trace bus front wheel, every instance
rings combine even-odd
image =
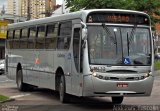
[[[68,95],[66,94],[65,87],[65,80],[64,75],[61,75],[59,87],[59,90],[60,100],[62,103],[66,103],[68,100]]]
[[[121,104],[123,101],[124,97],[122,96],[118,97],[112,97],[112,103],[117,104]]]

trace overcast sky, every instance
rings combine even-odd
[[[8,0],[0,0],[0,10],[1,10],[3,5],[6,5],[6,1]]]
[[[62,0],[56,0],[56,4],[62,4]]]

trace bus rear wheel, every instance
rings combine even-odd
[[[64,75],[61,75],[59,87],[59,88],[60,101],[63,103],[65,103],[69,101],[68,99],[68,95],[66,94],[65,87],[65,80]]]
[[[118,97],[112,97],[112,103],[115,104],[121,104],[123,101],[124,97],[122,96]]]

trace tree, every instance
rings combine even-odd
[[[141,11],[145,12],[149,14],[152,20],[152,25],[153,25],[158,22],[160,22],[160,20],[155,18],[155,15],[160,15],[160,1],[158,0],[118,0],[120,1],[114,0],[66,0],[67,2],[66,6],[71,8],[71,11],[77,11],[81,9],[101,9],[105,8],[114,9],[123,9],[134,10]]]

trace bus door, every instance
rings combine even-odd
[[[73,57],[72,62],[73,60],[72,65],[72,90],[75,95],[77,95],[81,94],[80,86],[81,78],[82,74],[79,74],[82,72],[81,69],[82,71],[81,66],[81,57],[82,59],[81,54],[81,24],[75,24],[73,28],[73,44],[72,42],[73,48]]]

